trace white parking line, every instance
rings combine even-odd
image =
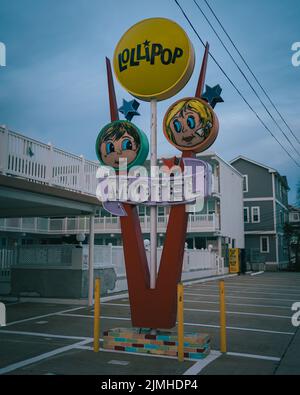
[[[247,283],[247,285],[237,285],[229,283],[225,283],[226,289],[230,289],[239,290],[239,289],[244,290],[257,290],[258,293],[260,291],[258,290],[268,291],[269,289],[266,287],[262,285],[257,287],[256,285],[251,286],[251,284]],[[290,287],[283,287],[271,286],[273,287],[267,286],[270,288],[272,288],[276,290],[286,292],[291,292],[289,291],[295,292],[300,290],[300,284],[299,287],[295,287],[295,289],[294,289]],[[214,288],[219,289],[219,286],[216,284],[206,284],[199,286],[187,287],[185,288],[199,289]],[[271,289],[270,289],[271,292],[273,290]]]
[[[34,336],[48,338],[59,338],[64,339],[79,340],[86,341],[85,345],[93,341],[93,338],[72,336],[67,336],[54,334],[42,333],[29,332],[19,331],[1,330],[0,333],[13,334],[25,336]],[[267,356],[258,355],[252,354],[231,352],[227,352],[226,355],[238,356],[242,357],[258,359],[274,361],[280,361],[280,358]],[[73,348],[93,351],[93,347],[84,345],[79,343],[75,343],[77,344],[72,345]],[[122,353],[123,354],[127,352],[113,350],[101,349],[101,351],[108,352]],[[164,357],[173,359],[177,359],[176,357],[166,356],[159,356],[148,354],[146,356],[160,357]],[[211,350],[211,354],[220,356],[221,354],[220,352],[215,350]],[[141,356],[144,354],[136,353],[129,353],[132,354]],[[103,341],[102,337],[99,341]],[[188,374],[186,371],[184,374]]]
[[[259,329],[253,328],[237,327],[227,326],[226,328],[230,330],[248,331],[252,332],[265,333],[275,334],[288,335],[293,335],[296,333],[292,332],[288,332],[276,331]],[[216,325],[207,324],[189,323],[185,322],[184,325],[187,326],[207,327],[216,328],[220,328],[220,326]],[[87,315],[71,314],[68,313],[64,314],[58,314],[58,315],[70,317],[85,318],[93,319],[94,317],[91,315]],[[100,319],[115,320],[127,321],[131,321],[131,319],[129,318],[121,317],[105,316],[101,316]]]
[[[226,314],[246,315],[252,316],[267,317],[276,318],[287,319],[291,319],[291,315],[284,315],[286,316],[280,315],[265,314],[259,313],[251,313],[245,312],[229,311],[227,309]],[[219,310],[199,309],[188,308],[184,308],[184,311],[206,312],[211,313],[217,313],[221,312]],[[127,304],[107,303],[102,304],[105,305],[110,306],[125,307],[129,308],[130,306],[131,305]]]
[[[282,306],[274,305],[268,305],[252,304],[234,303],[226,302],[226,305],[239,306],[253,307],[266,308],[273,308],[289,310],[290,311],[291,310],[291,306],[290,304],[285,306],[281,305]],[[185,299],[185,303],[200,303],[215,304],[219,305],[219,300],[218,302],[212,301],[208,301],[204,300],[198,301]]]
[[[214,351],[212,350],[208,356],[204,359],[197,362],[191,367],[182,374],[185,375],[196,375],[200,373],[203,369],[218,358],[222,355],[219,351]]]
[[[299,300],[295,299],[275,298],[268,298],[252,297],[234,296],[228,295],[226,292],[226,298],[242,299],[259,300],[271,300],[292,302],[296,302]],[[186,292],[185,291],[185,295],[196,296],[200,296],[218,297],[219,299],[219,294],[203,294]]]
[[[223,279],[228,279],[233,277],[237,277],[237,274],[224,274],[226,275],[217,276],[206,278],[195,280],[191,280],[185,281],[183,282],[185,286],[190,286],[194,284],[203,283],[214,281],[217,281]]]
[[[277,334],[281,335],[285,335],[294,336],[295,332],[287,332],[275,331],[259,329],[254,328],[234,327],[230,326],[226,326],[226,329],[232,330],[245,331],[262,333]],[[188,326],[205,327],[216,328],[220,328],[220,326],[218,325],[204,324],[188,323],[184,323],[184,325]]]
[[[300,298],[300,293],[291,293],[273,292],[255,291],[246,291],[245,289],[240,291],[238,290],[232,290],[228,288],[230,287],[225,287],[226,294],[229,293],[236,293],[240,294],[241,292],[244,294],[253,294],[278,295],[282,295],[294,297],[293,296]],[[218,287],[214,288],[213,287],[212,292],[214,289],[218,290]],[[203,291],[206,289],[204,288],[200,289]]]
[[[10,334],[26,336],[33,336],[49,338],[56,338],[74,340],[88,340],[93,341],[93,338],[76,336],[70,336],[53,334],[45,333],[34,332],[20,331],[16,331],[10,330],[0,329],[0,336],[3,332],[3,334]]]
[[[288,288],[286,289],[294,288],[299,289],[300,283],[284,283],[283,281],[277,282],[269,282],[261,281],[257,280],[260,278],[255,278],[249,277],[249,281],[240,281],[242,282],[234,281],[227,281],[224,283],[234,286],[234,285],[239,286],[247,286],[256,287],[256,286],[260,287],[283,288]]]
[[[233,352],[227,352],[226,354],[228,355],[242,357],[257,359],[266,360],[271,361],[278,362],[282,359],[281,358],[266,356],[257,355],[253,354],[248,354]]]
[[[251,276],[255,276],[260,275],[264,273],[264,271],[258,271],[260,272],[255,272],[250,274]]]
[[[6,327],[17,324],[39,319],[52,316],[57,314],[60,313],[65,313],[69,312],[74,311],[85,308],[86,307],[76,307],[78,308],[74,308],[66,310],[65,310],[58,312],[51,313],[43,315],[31,317],[26,319],[15,321],[8,323],[7,323]]]
[[[66,346],[51,351],[37,356],[32,358],[15,363],[7,366],[3,368],[0,368],[0,375],[8,373],[15,370],[32,364],[46,359],[65,352],[73,349],[77,346],[85,345],[86,344],[90,342],[90,340],[83,340],[81,342]]]

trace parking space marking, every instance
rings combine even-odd
[[[93,351],[93,347],[85,345],[93,341],[93,338],[72,336],[57,335],[53,334],[41,333],[30,332],[2,330],[1,329],[0,333],[23,335],[24,336],[32,336],[45,337],[47,340],[52,338],[56,338],[76,340],[81,340],[81,342],[69,346],[73,348],[77,349]],[[280,358],[253,354],[241,353],[232,352],[228,352],[224,355],[229,355],[249,358],[276,361],[276,362],[281,360]],[[114,350],[109,350],[101,348],[100,350],[104,352],[112,352],[125,354],[129,354],[141,356],[145,356],[160,357],[166,358],[177,359],[177,357],[166,356],[162,356],[149,354],[144,355],[144,354],[135,353],[121,352]],[[220,356],[221,354],[218,350],[211,350],[211,355]],[[183,374],[194,374],[192,373],[187,373],[187,371]],[[194,370],[198,370],[198,367],[195,367]],[[104,341],[101,338],[100,341]],[[84,340],[85,344],[82,343]],[[201,367],[201,364],[198,365]],[[197,362],[194,366],[198,363]],[[200,370],[197,371],[200,372]]]
[[[128,292],[126,293],[115,295],[107,296],[102,298],[103,301],[109,301],[114,300],[121,299],[125,297],[128,297],[129,296]]]
[[[237,289],[248,290],[252,290],[254,289],[258,291],[261,289],[264,291],[268,290],[267,287],[266,287],[262,285],[258,287],[255,284],[255,286],[248,283],[237,285],[238,284],[229,283],[225,283],[227,289],[232,289],[239,290]],[[269,288],[282,291],[299,291],[296,293],[299,293],[300,284],[299,283],[299,287],[294,287],[295,289],[285,286],[281,287],[273,286],[268,286]],[[205,285],[195,286],[191,287],[191,288],[195,289],[199,289],[214,288],[218,289],[220,287],[216,284],[203,284]],[[190,287],[186,287],[186,288],[190,288]]]
[[[228,355],[242,357],[250,358],[255,359],[267,360],[276,362],[280,362],[281,360],[281,358],[276,357],[264,356],[252,354],[239,353],[235,352],[227,352],[226,354]]]
[[[91,343],[93,340],[93,338],[76,336],[59,335],[46,333],[33,332],[19,331],[8,330],[0,329],[0,336],[3,332],[3,334],[10,334],[26,336],[33,336],[49,338],[56,338],[74,340],[89,340]]]
[[[27,322],[33,320],[35,320],[52,316],[57,314],[58,313],[65,313],[75,311],[86,308],[84,307],[76,307],[78,308],[74,308],[61,311],[38,316],[30,317],[26,319],[15,321],[8,323],[7,323],[6,327],[17,324]]]
[[[227,309],[226,314],[245,315],[252,316],[267,317],[272,318],[291,319],[291,316],[274,315],[270,314],[254,313],[243,312],[229,311]],[[192,309],[188,308],[183,310],[188,311],[207,312],[212,313],[220,313],[220,311],[218,310],[199,309]]]
[[[226,287],[227,292],[230,293],[240,293],[242,292],[244,294],[253,294],[272,295],[282,295],[289,296],[294,297],[292,296],[299,297],[300,299],[300,294],[299,292],[295,293],[289,293],[273,292],[255,291],[246,291],[245,288],[241,291],[237,290],[232,290]],[[212,291],[217,290],[218,290],[218,287],[212,289]],[[200,289],[203,290],[205,290],[205,288]],[[282,299],[285,300],[287,299]]]
[[[235,277],[237,277],[237,274],[224,274],[226,275],[214,276],[212,277],[199,279],[195,280],[191,280],[183,281],[184,285],[187,286],[191,286],[194,284],[196,284],[208,282],[215,281],[223,279],[229,279]]]
[[[43,354],[12,364],[0,369],[0,375],[5,374],[24,367],[32,364],[46,359],[54,356],[71,350],[75,348],[78,346],[87,344],[91,340],[82,340],[81,342],[59,348]]]
[[[258,329],[254,328],[236,327],[228,326],[226,328],[230,330],[248,331],[252,332],[265,333],[275,334],[288,335],[292,336],[296,333],[292,332],[289,332],[277,331]],[[216,325],[206,324],[190,323],[186,323],[185,321],[184,325],[187,326],[209,327],[214,328],[220,328],[220,326]],[[94,317],[91,315],[87,315],[71,314],[67,313],[65,314],[56,314],[58,315],[72,317],[93,319]],[[101,316],[100,319],[115,320],[127,321],[131,321],[131,319],[129,318],[121,317],[105,316]]]
[[[259,275],[264,274],[264,271],[258,271],[260,272],[255,272],[250,274],[251,276],[255,276]]]
[[[287,319],[291,319],[291,315],[284,315],[286,316],[280,315],[266,314],[258,313],[230,311],[226,310],[226,314],[247,315],[252,316],[267,317],[276,318]],[[220,311],[219,310],[199,309],[188,308],[184,308],[184,311],[191,311],[202,312],[215,313],[219,313]],[[125,307],[129,308],[130,306],[129,304],[125,304],[107,303],[103,303],[103,305],[121,307]]]
[[[250,307],[269,308],[273,308],[289,310],[289,311],[291,310],[291,306],[289,305],[284,306],[272,305],[266,305],[254,304],[250,304],[234,303],[226,302],[226,305],[243,306]],[[200,301],[191,300],[185,299],[185,303],[200,303],[215,304],[219,305],[219,302],[202,300]]]
[[[263,333],[276,334],[285,335],[294,336],[295,333],[293,332],[288,332],[276,331],[259,329],[255,328],[235,327],[230,326],[226,326],[227,331],[228,330],[232,330],[245,331]],[[205,324],[189,323],[185,323],[184,325],[188,326],[207,327],[216,328],[220,328],[220,326],[218,325]]]
[[[113,360],[112,360],[107,363],[109,364],[115,365],[126,366],[130,364],[130,362],[129,361]]]
[[[212,350],[208,356],[202,360],[196,362],[196,363],[183,373],[183,375],[196,375],[200,373],[203,369],[222,355],[219,351],[216,351]]]
[[[258,287],[285,288],[289,289],[292,288],[298,288],[300,285],[300,280],[299,283],[293,283],[293,284],[281,282],[276,282],[270,281],[272,282],[268,282],[262,281],[264,282],[259,281],[255,278],[250,277],[250,281],[239,282],[235,281],[225,281],[226,284],[233,286],[241,286],[245,285],[247,286],[254,287],[258,286]]]
[[[293,302],[297,302],[298,300],[293,299],[289,299],[267,298],[253,297],[249,297],[229,295],[226,292],[226,298],[244,299],[263,300],[267,300],[274,301],[272,300],[280,301]],[[200,296],[219,297],[219,294],[204,294],[185,292],[185,295],[196,296]]]
[[[242,303],[236,303],[226,302],[226,305],[234,306],[257,307],[267,308],[282,309],[291,311],[291,306],[290,304],[283,306],[282,304],[281,306],[269,304],[262,304]],[[198,300],[184,299],[185,303],[199,303],[215,304],[219,305],[221,303],[219,302],[213,302],[209,300]],[[105,302],[104,301],[103,305],[109,304]],[[128,302],[128,300],[124,300],[124,302]]]

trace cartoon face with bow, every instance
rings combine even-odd
[[[164,119],[164,133],[169,142],[181,151],[186,151],[201,152],[208,148],[216,139],[218,132],[218,121],[213,110],[209,104],[202,99],[194,97],[196,98],[188,98],[179,100],[170,107],[167,112]]]

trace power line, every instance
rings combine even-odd
[[[300,154],[281,127],[268,109],[251,83],[232,55],[224,43],[222,39],[215,29],[206,15],[202,9],[199,5],[196,0],[193,1],[211,28],[216,35],[223,47],[242,75],[247,82],[251,89],[262,105],[268,114],[280,130],[288,142],[289,143],[296,153],[300,158]]]
[[[279,111],[267,92],[266,91],[260,82],[239,50],[235,44],[219,19],[212,8],[209,4],[207,0],[204,0],[206,4],[212,13],[222,29],[239,55],[249,71],[268,99],[275,110],[289,130],[297,142],[300,144],[300,141],[288,124],[282,115]]]
[[[265,123],[250,104],[228,75],[210,51],[209,53],[211,57],[220,70],[224,75],[242,99],[265,128],[277,142],[286,153],[299,168],[300,166],[300,165],[291,155],[271,131]],[[174,0],[177,5],[186,19],[192,29],[204,47],[205,47],[205,43],[204,42],[190,20],[185,12],[177,0]]]

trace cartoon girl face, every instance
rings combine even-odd
[[[136,126],[129,122],[125,121],[116,121],[103,128],[98,137],[96,145],[96,151],[99,159],[102,164],[112,167],[115,169],[119,169],[120,163],[120,159],[126,159],[128,168],[135,164],[138,156],[142,156],[144,161],[147,158],[148,150],[144,159],[145,154],[140,153],[141,149],[141,141],[142,133]]]
[[[201,146],[205,145],[206,140],[212,140],[210,146],[215,139],[217,133],[216,128],[217,125],[214,125],[215,117],[211,108],[202,100],[195,98],[187,99],[175,103],[168,111],[165,117],[164,124],[164,128],[165,134],[169,141],[178,148],[184,150],[193,150],[196,152],[200,152],[199,150]]]
[[[119,139],[112,137],[102,142],[100,149],[101,153],[102,160],[105,164],[105,165],[117,168],[119,167],[119,158],[127,159],[127,163],[130,164],[136,159],[137,155],[138,146],[136,142],[132,136],[126,132],[125,132],[121,138]]]

